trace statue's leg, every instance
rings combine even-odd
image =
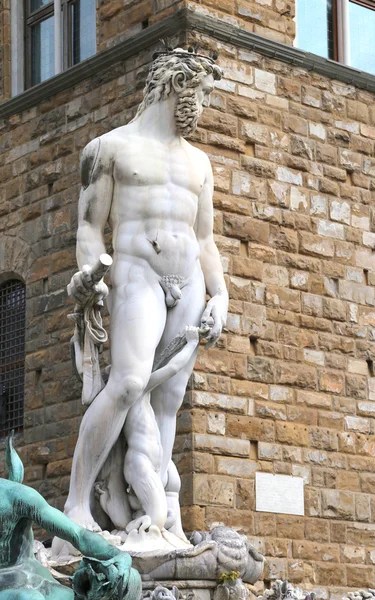
[[[141,396],[150,376],[155,349],[160,339],[165,325],[166,311],[163,292],[155,277],[144,269],[132,269],[130,264],[129,272],[124,274],[124,285],[112,289],[111,328],[111,351],[112,365],[109,380],[106,386],[89,407],[83,418],[74,455],[69,494],[65,507],[65,513],[71,518],[88,529],[97,528],[90,511],[90,494],[97,476],[120,433],[130,406]]]
[[[188,541],[183,531],[181,519],[179,496],[181,485],[181,480],[174,462],[170,459],[167,475],[167,482],[165,488],[166,498],[169,512],[173,515],[173,524],[167,529],[175,534],[180,538],[186,541]]]
[[[141,504],[145,514],[149,516],[151,520],[151,525],[156,525],[161,530],[164,526],[167,516],[167,505],[164,488],[161,481],[159,474],[155,472],[151,461],[147,455],[147,449],[144,454],[130,449],[126,452],[124,471],[126,481],[130,484]],[[129,532],[129,527],[126,528]]]
[[[191,359],[182,370],[169,380],[163,383],[152,392],[151,400],[160,433],[163,453],[162,458],[161,477],[166,489],[168,506],[176,512],[176,522],[171,531],[180,537],[184,538],[181,524],[178,498],[179,486],[179,477],[170,478],[171,490],[168,490],[168,470],[171,459],[175,436],[176,424],[176,416],[183,400],[188,380],[194,367],[197,352],[195,352]],[[188,325],[199,326],[201,318],[205,305],[205,287],[202,273],[199,267],[191,280],[182,290],[182,297],[176,306],[168,310],[166,326],[158,351],[162,351],[171,341],[180,332]]]

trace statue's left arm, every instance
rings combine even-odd
[[[206,172],[205,181],[199,199],[197,220],[195,228],[197,237],[200,247],[200,261],[205,280],[206,288],[208,293],[211,297],[202,316],[202,326],[212,323],[210,318],[214,321],[210,332],[207,337],[210,346],[214,345],[219,339],[222,329],[226,322],[228,307],[228,296],[221,262],[219,252],[215,243],[213,235],[213,177],[211,165],[207,156],[204,154],[206,165]]]
[[[131,559],[128,554],[120,551],[99,535],[89,531],[74,522],[60,511],[50,506],[39,493],[27,486],[22,486],[24,490],[20,504],[23,517],[31,519],[38,525],[50,533],[63,539],[69,542],[85,556],[103,561],[113,559],[118,557],[125,576],[131,565]]]

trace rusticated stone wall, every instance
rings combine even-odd
[[[215,230],[231,297],[227,327],[216,349],[201,352],[178,422],[175,458],[183,480],[182,500],[185,529],[206,528],[221,521],[246,533],[269,559],[264,579],[284,578],[316,588],[325,597],[337,598],[344,587],[373,587],[375,579],[375,464],[374,459],[375,361],[375,223],[372,199],[375,182],[375,122],[374,95],[250,51],[195,36],[203,50],[220,49],[219,62],[225,73],[192,141],[210,155],[215,177]],[[130,120],[139,98],[151,52],[124,62],[0,123],[0,235],[10,269],[20,273],[27,283],[27,354],[25,428],[17,443],[26,465],[26,480],[61,509],[68,489],[71,461],[81,416],[80,391],[72,373],[69,350],[71,332],[65,288],[75,268],[79,153],[89,140]],[[256,471],[302,476],[305,480],[305,518],[255,512],[254,480]],[[240,5],[223,2],[210,6],[209,2],[194,5],[198,12],[213,11],[221,18],[271,37],[280,32],[286,42],[294,29],[286,2],[266,0],[244,3],[243,11],[259,11],[261,24],[248,14],[240,16]],[[119,20],[125,3],[99,2],[101,24]],[[117,42],[118,24],[100,40],[101,48]],[[140,10],[139,24],[149,18],[138,3],[128,10]]]
[[[375,580],[375,372],[375,287],[374,153],[375,117],[373,94],[257,55],[228,47],[221,49],[221,63],[226,75],[213,95],[211,108],[205,112],[195,140],[210,156],[215,176],[215,229],[227,276],[231,300],[227,328],[218,348],[200,355],[180,421],[181,434],[178,438],[176,451],[180,470],[186,472],[184,513],[189,529],[206,527],[217,522],[228,523],[248,533],[268,559],[265,576],[330,587],[334,598],[342,587],[371,586]],[[254,473],[258,471],[299,476],[305,479],[305,517],[255,513]],[[191,430],[190,453],[186,453],[186,432]]]

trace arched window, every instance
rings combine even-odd
[[[23,425],[24,401],[25,340],[25,327],[26,289],[22,281],[12,278],[0,284],[0,437],[4,436],[13,429],[19,431]]]

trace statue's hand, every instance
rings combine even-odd
[[[83,558],[78,569],[73,576],[73,589],[77,597],[86,600],[96,600],[103,597],[108,598],[123,598],[129,582],[129,577],[133,575],[133,569],[131,569],[131,557],[125,552],[120,551],[116,556],[108,560],[100,560],[92,558]]]
[[[108,294],[108,288],[104,281],[102,280],[95,284],[92,279],[92,268],[88,265],[84,265],[81,271],[75,273],[67,287],[68,295],[78,304],[84,306],[94,295],[97,296],[97,302],[99,302],[105,298]]]
[[[206,347],[207,348],[214,346],[217,342],[221,334],[223,328],[226,323],[228,307],[228,296],[226,290],[224,291],[220,291],[208,301],[205,311],[203,313],[201,320],[201,324],[202,328],[208,325],[211,328],[206,337],[207,342]]]
[[[193,342],[197,345],[199,342],[199,328],[197,327],[191,326],[187,326],[185,330],[186,341],[189,343],[189,342]]]
[[[123,588],[125,589],[129,578],[131,565],[132,563],[130,555],[127,552],[119,551],[119,554],[112,559],[113,563],[112,564],[116,567],[118,575],[118,580],[121,581]]]

